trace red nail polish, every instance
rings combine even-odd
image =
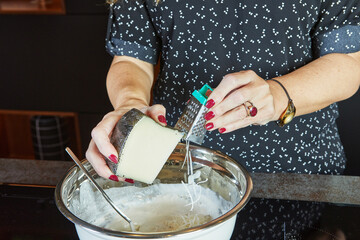
[[[119,180],[117,176],[116,175],[112,175],[108,178],[113,181],[119,182]]]
[[[224,133],[226,130],[226,128],[220,128],[219,131],[220,133]]]
[[[214,106],[215,105],[215,101],[212,99],[211,99],[207,101],[205,105],[206,108],[210,108]]]
[[[134,180],[132,179],[125,178],[124,182],[125,181],[129,183],[134,183]]]
[[[213,118],[215,115],[215,114],[211,111],[209,112],[204,116],[205,120],[209,120]]]
[[[110,160],[114,163],[117,164],[118,162],[118,161],[117,157],[113,154],[112,154],[107,158]]]
[[[212,123],[207,123],[205,126],[206,129],[209,130],[213,128],[214,126],[214,124]]]
[[[160,116],[159,114],[158,119],[161,123],[167,124],[167,122],[165,116],[161,115]]]

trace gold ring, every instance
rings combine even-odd
[[[258,111],[256,107],[251,103],[253,102],[248,101],[247,100],[244,104],[248,116],[254,117],[256,116]]]

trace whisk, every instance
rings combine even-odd
[[[113,202],[110,198],[98,184],[95,180],[86,169],[82,164],[81,162],[71,150],[71,149],[67,147],[65,150],[69,154],[72,159],[85,174],[86,176],[90,181],[102,195],[105,199],[116,212],[125,220],[129,223],[130,227],[132,232],[136,232],[135,227],[133,223],[130,218],[123,213]]]

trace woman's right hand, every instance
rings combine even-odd
[[[91,132],[92,139],[86,152],[86,157],[93,167],[96,172],[102,177],[110,179],[116,181],[122,180],[123,181],[133,181],[126,179],[118,177],[111,172],[105,161],[105,157],[111,161],[117,163],[118,159],[118,154],[114,146],[110,142],[110,137],[114,128],[116,124],[124,114],[133,107],[127,107],[125,108],[119,108],[105,115],[103,118]],[[136,108],[138,109],[156,121],[165,126],[166,124],[166,120],[165,116],[166,112],[164,106],[160,105],[155,105],[151,106],[137,106]]]

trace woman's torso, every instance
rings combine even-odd
[[[154,103],[161,103],[166,107],[168,124],[174,126],[192,92],[207,83],[215,88],[226,74],[251,69],[264,79],[268,79],[288,73],[306,64],[314,59],[314,45],[312,39],[317,31],[319,19],[322,13],[320,2],[315,0],[307,1],[264,1],[208,0],[187,1],[177,0],[161,0],[158,6],[149,1],[145,4],[150,24],[154,29],[157,41],[155,46],[161,54],[160,71],[154,89]],[[280,128],[273,121],[263,126],[252,126],[225,134],[220,134],[216,131],[208,132],[203,145],[226,153],[244,165],[249,171],[262,172],[337,173],[344,169],[345,159],[335,121],[338,116],[338,107],[334,104],[329,107],[308,115],[297,117],[287,126]],[[137,22],[130,22],[128,28],[135,27],[136,31],[140,31],[147,26],[137,26]]]

